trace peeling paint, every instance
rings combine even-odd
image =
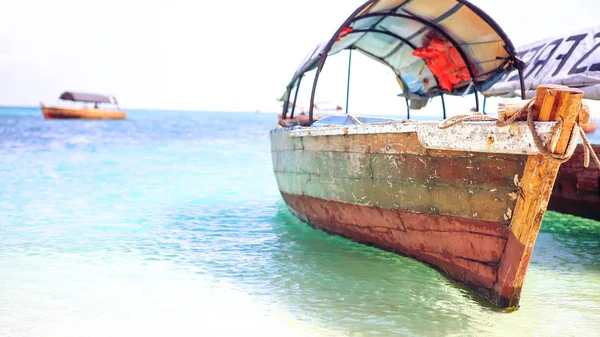
[[[334,126],[301,128],[289,131],[291,137],[311,137],[341,135],[372,134],[387,134],[416,132],[421,145],[427,149],[463,151],[472,151],[494,153],[527,154],[538,154],[539,152],[536,147],[531,133],[526,122],[516,122],[508,126],[500,127],[493,122],[465,122],[446,129],[440,129],[437,122],[422,121],[424,122],[402,122],[366,124],[347,126]],[[557,122],[535,122],[536,129],[544,144],[548,143]],[[385,147],[387,151],[391,150],[391,145],[386,143]]]
[[[423,146],[429,149],[450,150],[459,150],[498,153],[527,154],[540,153],[535,146],[533,136],[528,127],[527,122],[520,122],[514,123],[513,127],[499,127],[493,122],[466,122],[454,126],[448,129],[439,129],[437,125],[425,124],[416,124],[417,132],[419,140]],[[547,144],[551,136],[555,122],[535,122],[536,128],[543,143]]]

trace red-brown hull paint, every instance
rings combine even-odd
[[[494,222],[440,215],[418,213],[406,211],[383,209],[309,197],[282,192],[283,197],[291,211],[300,219],[318,229],[362,243],[371,245],[422,261],[434,267],[452,279],[468,286],[480,295],[496,304],[504,306],[508,303],[508,295],[516,290],[498,284],[499,277],[508,281],[515,278],[508,270],[500,270],[501,276],[498,269],[503,254],[509,254],[503,258],[506,262],[520,258],[522,252],[505,252],[506,240],[516,240],[505,222]]]
[[[44,113],[44,119],[82,119],[82,117],[78,116],[68,116],[56,115],[49,113]]]
[[[91,109],[83,108],[79,109],[69,108],[54,107],[42,106],[41,108],[43,113],[44,119],[126,119],[126,112],[113,110]]]

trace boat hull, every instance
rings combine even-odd
[[[584,152],[583,145],[580,143],[569,161],[561,165],[551,197],[548,208],[555,211],[575,215],[600,221],[600,209],[598,209],[600,202],[600,172],[596,169],[588,169],[583,166],[584,160]],[[600,145],[593,145],[594,153],[600,153]],[[594,162],[590,162],[590,166],[595,166]]]
[[[79,109],[58,107],[52,107],[42,106],[41,108],[45,119],[126,119],[126,112],[122,111],[113,110],[95,109],[83,108]]]
[[[339,123],[325,120],[310,127],[277,128],[270,133],[273,166],[279,189],[289,208],[301,219],[320,229],[364,243],[370,244],[426,262],[500,307],[517,307],[529,262],[561,163],[546,152],[561,154],[578,141],[575,121],[581,113],[582,91],[561,86],[544,85],[537,88],[535,99],[519,109],[539,121],[522,122],[514,121],[507,125],[497,123],[454,119],[441,125],[436,122],[408,122],[394,121],[366,123],[350,116]]]
[[[480,221],[444,215],[415,213],[410,211],[392,210],[314,198],[282,192],[283,197],[291,212],[297,217],[317,229],[336,235],[348,238],[354,241],[413,258],[429,264],[447,276],[466,285],[480,295],[490,299],[494,297],[493,288],[497,278],[497,268],[509,235],[508,226],[501,222]],[[508,298],[503,299],[499,298],[497,304],[508,303]]]
[[[526,248],[509,229],[519,190],[519,181],[523,175],[528,156],[515,154],[506,155],[460,151],[431,150],[423,147],[415,133],[294,137],[287,131],[271,132],[273,166],[280,191],[289,209],[300,219],[321,230],[426,262],[454,280],[466,285],[475,292],[499,306],[508,307],[518,302],[521,283],[513,281],[520,276],[504,267],[520,263]]]

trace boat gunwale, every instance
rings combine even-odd
[[[397,122],[390,122],[350,125],[332,125],[316,127],[298,127],[277,129],[274,131],[287,131],[293,138],[332,136],[368,135],[389,134],[416,133],[420,144],[426,149],[438,150],[485,152],[492,153],[536,155],[540,153],[535,144],[534,138],[525,121],[514,122],[506,126],[499,126],[493,121],[471,121],[458,124],[449,129],[439,129],[439,121],[399,121]],[[553,136],[557,122],[534,122],[536,130],[545,146]]]

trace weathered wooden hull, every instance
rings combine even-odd
[[[486,298],[493,298],[493,286],[497,279],[497,268],[509,235],[508,226],[504,223],[483,221],[436,214],[427,214],[359,205],[316,198],[282,192],[283,197],[292,213],[315,228],[362,243],[371,245],[425,262],[435,267],[450,277],[467,285]]]
[[[539,86],[531,115],[542,121],[561,121],[557,123],[536,123],[534,131],[539,137],[535,142],[526,122],[514,122],[507,126],[499,126],[492,122],[460,123],[442,131],[436,123],[409,123],[403,122],[299,128],[279,128],[270,132],[273,166],[279,189],[290,210],[300,219],[319,229],[363,243],[373,245],[426,262],[452,279],[462,283],[491,302],[502,307],[518,307],[522,284],[560,165],[545,152],[564,153],[568,144],[575,144],[574,122],[579,115],[583,93],[579,90],[556,86]]]
[[[524,247],[509,229],[512,213],[516,206],[519,182],[523,175],[528,155],[506,155],[436,150],[423,148],[414,132],[391,134],[349,135],[295,138],[285,131],[276,131],[271,134],[273,150],[273,164],[279,188],[289,208],[298,217],[316,228],[360,242],[415,258],[435,267],[451,278],[468,286],[477,293],[498,305],[508,307],[514,288],[503,291],[499,273],[504,258],[521,257]],[[509,240],[514,244],[507,246]]]
[[[575,215],[600,221],[600,171],[596,170],[587,169],[583,167],[584,157],[584,153],[583,146],[580,144],[569,161],[561,165],[548,207],[549,209],[564,213]],[[600,145],[593,145],[595,153],[600,153]],[[589,166],[595,165],[592,161]]]
[[[578,140],[575,122],[580,115],[583,91],[562,86],[544,85],[537,88],[535,100],[525,108],[530,118],[547,123],[512,122],[504,127],[492,122],[471,122],[459,121],[446,128],[440,128],[437,123],[394,122],[350,125],[325,125],[325,121],[318,127],[277,128],[270,133],[273,166],[279,189],[290,210],[300,219],[319,229],[418,259],[429,264],[498,306],[515,308],[519,303],[521,290],[533,249],[561,163],[550,154],[561,155]]]
[[[126,112],[122,111],[98,109],[94,109],[84,108],[79,109],[59,107],[54,107],[42,106],[41,108],[45,119],[126,119]]]

